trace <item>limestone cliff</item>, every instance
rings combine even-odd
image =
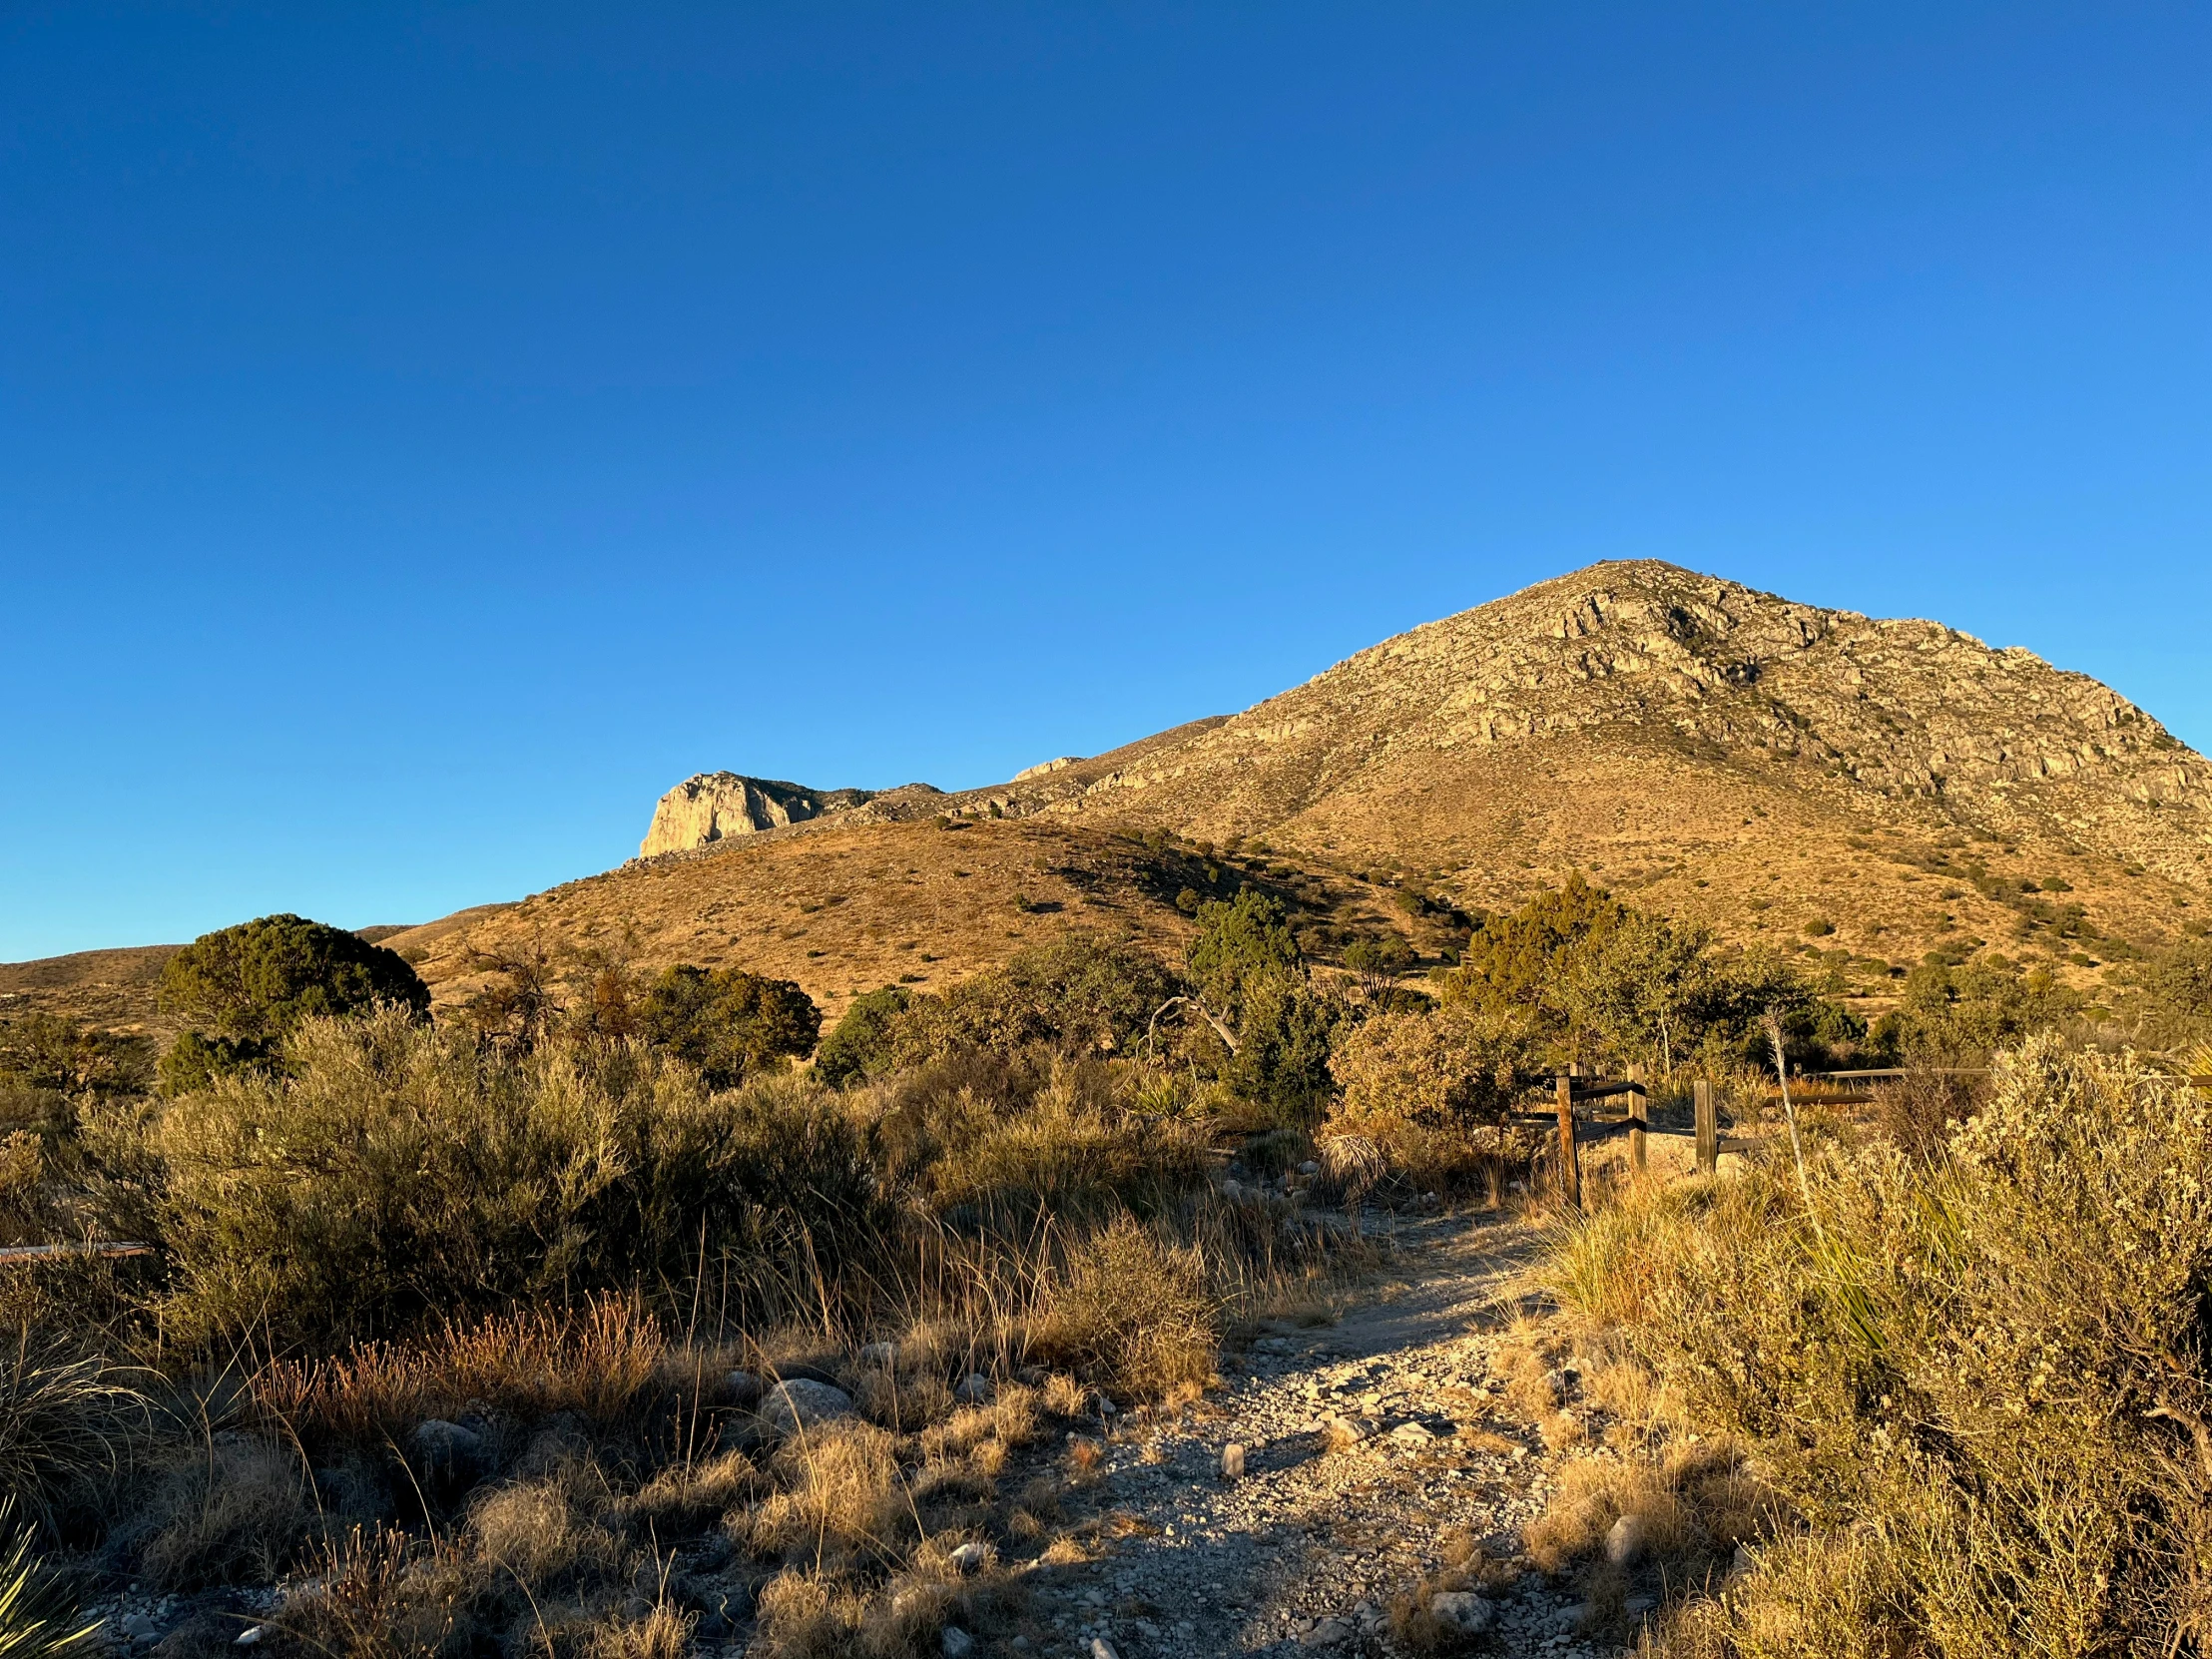
[[[722,840],[801,823],[863,804],[872,798],[870,792],[858,790],[815,791],[792,783],[747,777],[724,771],[695,775],[661,797],[639,854],[645,857],[703,847]]]

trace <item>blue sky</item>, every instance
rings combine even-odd
[[[282,907],[346,924],[414,920],[607,867],[631,853],[662,789],[718,766],[823,785],[973,784],[1258,700],[1388,634],[1604,556],[1662,556],[1822,604],[1935,617],[2108,680],[2202,748],[2212,741],[2205,630],[2212,603],[2212,14],[2201,7],[979,6],[98,6],[0,9],[0,959],[172,938]]]

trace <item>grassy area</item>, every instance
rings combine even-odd
[[[2089,1654],[2195,1651],[2212,1633],[2212,1452],[2203,1296],[2212,1262],[2212,1103],[2177,1080],[2045,1036],[2002,1058],[1972,1116],[1930,1139],[1923,1112],[1894,1107],[1883,1119],[1907,1133],[1817,1136],[1800,1175],[1785,1152],[1736,1178],[1636,1194],[1563,1234],[1553,1260],[1556,1293],[1589,1324],[1592,1345],[1642,1397],[1649,1441],[1579,1473],[1529,1540],[1548,1570],[1585,1573],[1602,1596],[1613,1526],[1628,1513],[1677,1605],[1662,1647],[1692,1656]]]
[[[1243,1140],[1204,1111],[1164,1109],[1153,1073],[1118,1059],[968,1054],[837,1092],[788,1070],[717,1092],[677,1060],[630,1042],[558,1037],[516,1053],[389,1011],[298,1026],[280,1070],[248,1070],[170,1102],[106,1104],[61,1146],[87,1232],[132,1228],[161,1247],[152,1260],[8,1268],[21,1351],[0,1357],[0,1479],[52,1564],[88,1595],[134,1580],[195,1610],[164,1651],[213,1653],[255,1623],[275,1650],[350,1655],[668,1655],[747,1629],[768,1653],[933,1653],[948,1623],[980,1635],[1019,1627],[1023,1565],[1082,1545],[1085,1449],[1109,1421],[1194,1398],[1237,1323],[1304,1301],[1370,1265],[1364,1253],[1278,1196],[1228,1195],[1220,1178]],[[41,1614],[25,1652],[57,1651],[75,1627]],[[292,1585],[273,1612],[245,1595]]]

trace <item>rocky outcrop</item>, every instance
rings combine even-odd
[[[704,847],[725,839],[798,824],[862,805],[872,798],[871,792],[859,790],[816,791],[791,783],[721,772],[696,775],[665,794],[659,801],[639,855],[646,857]]]

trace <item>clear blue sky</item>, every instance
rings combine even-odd
[[[1823,604],[1936,617],[2105,678],[2201,747],[2211,742],[2212,13],[2199,6],[106,6],[77,2],[0,9],[0,956],[176,938],[280,907],[351,925],[419,919],[610,866],[634,851],[657,794],[691,772],[722,767],[825,785],[976,784],[1260,699],[1390,633],[1601,557],[1658,555]]]

